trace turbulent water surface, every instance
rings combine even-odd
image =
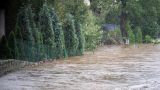
[[[19,71],[11,73],[0,78],[0,90],[160,90],[160,46],[156,45],[157,46],[149,45],[143,45],[139,47],[138,46],[134,47],[111,46],[104,46],[97,49],[94,54],[88,52],[83,56],[72,57],[65,60],[61,60],[52,62],[50,63],[46,63],[42,65],[34,67],[28,67]]]

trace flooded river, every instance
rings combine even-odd
[[[73,57],[63,60],[55,61],[51,63],[46,63],[42,65],[33,67],[28,67],[19,71],[11,73],[0,78],[0,90],[160,90],[160,46],[156,45],[157,46],[149,45],[142,45],[144,46],[137,47],[133,47],[111,46],[104,46],[97,49],[94,54],[90,52],[85,53],[85,55],[81,56]]]

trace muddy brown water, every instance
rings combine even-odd
[[[9,74],[0,78],[0,90],[160,90],[160,46],[158,45],[155,46],[151,45],[142,45],[140,46],[135,46],[137,47],[132,46],[128,47],[120,46],[104,46],[97,49],[94,54],[90,52],[85,53],[85,55],[81,56],[73,57],[63,60],[56,61],[48,63],[45,63],[39,66],[33,67],[29,67]]]

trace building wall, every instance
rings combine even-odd
[[[17,14],[19,11],[20,7],[24,5],[24,3],[25,3],[29,0],[0,0],[0,10],[3,9],[5,10],[5,36],[8,37],[10,32],[13,31],[15,31],[16,20],[17,18]],[[32,6],[37,7],[37,5],[38,7],[37,2],[39,3],[40,1],[44,1],[42,0],[30,0],[32,4],[33,2],[34,5]],[[1,30],[0,32],[2,32]]]
[[[0,40],[2,36],[5,35],[5,11],[4,10],[0,10]]]

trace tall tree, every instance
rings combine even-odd
[[[128,34],[126,28],[125,28],[127,21],[127,15],[126,8],[127,0],[121,0],[121,9],[120,22],[120,28],[123,39],[124,43],[127,41],[125,41],[127,37],[128,39]]]

